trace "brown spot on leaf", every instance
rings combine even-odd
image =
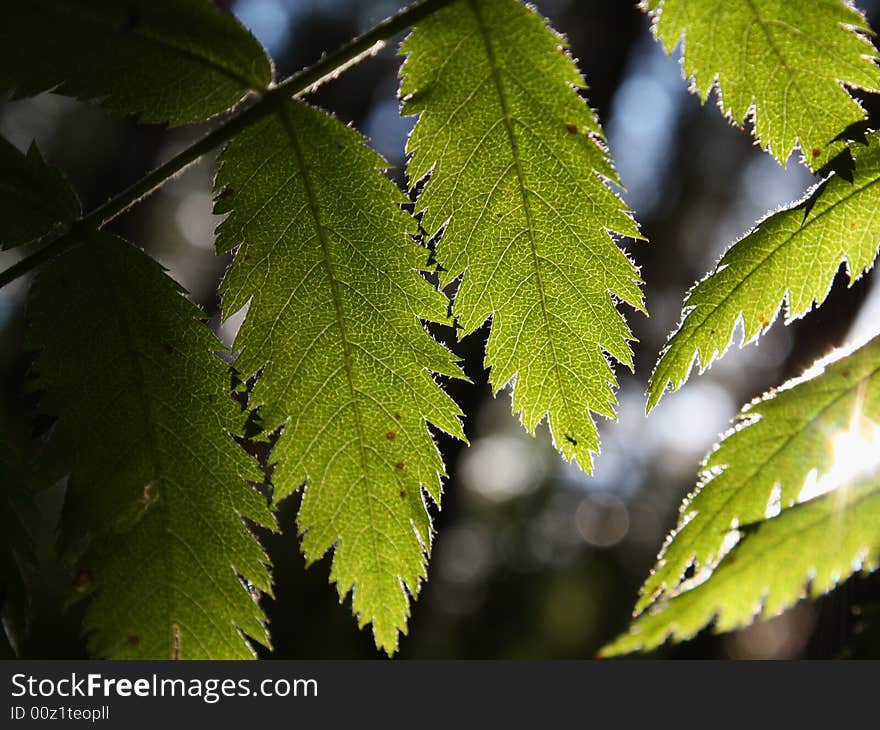
[[[577,125],[576,125],[572,123],[568,123],[570,124],[566,124],[566,131],[570,134],[577,134],[579,131]]]
[[[579,445],[578,444],[578,441],[572,436],[568,434],[565,434],[564,437],[568,442],[575,446]]]
[[[395,465],[395,469],[399,470],[403,470],[405,467],[405,463],[402,461],[397,461]]]
[[[405,491],[401,490],[399,493],[400,498],[403,499],[407,496],[406,495]]]
[[[140,645],[141,641],[139,637],[135,635],[128,636],[128,642],[130,646],[137,647]]]
[[[814,148],[811,153],[813,158],[815,158],[819,157],[821,153],[819,149],[818,148]]]
[[[394,416],[395,420],[400,421],[401,419],[401,417],[400,413],[394,413]]]
[[[145,509],[151,507],[158,499],[155,480],[154,480],[147,483],[144,487],[143,493],[141,501]]]
[[[390,441],[392,441],[397,438],[395,437],[397,436],[396,432],[392,431],[388,431],[386,434],[386,438]]]
[[[75,591],[79,593],[85,593],[91,589],[94,583],[94,578],[91,572],[86,569],[80,569],[74,577],[72,582],[72,586]]]

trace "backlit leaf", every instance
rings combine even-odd
[[[12,90],[19,98],[50,90],[83,99],[100,99],[105,106],[116,111],[141,113],[142,121],[180,124],[205,119],[234,105],[250,90],[265,90],[272,77],[271,64],[261,46],[230,14],[222,13],[208,0],[4,0],[0,32],[0,90]]]
[[[233,211],[219,229],[219,248],[239,250],[221,288],[227,315],[251,302],[234,347],[242,352],[235,366],[246,375],[261,373],[251,398],[267,430],[284,427],[273,453],[276,499],[283,499],[306,483],[298,519],[304,555],[312,563],[334,547],[331,575],[342,598],[353,590],[353,609],[361,626],[371,622],[377,645],[392,653],[409,614],[409,601],[426,575],[426,560],[433,534],[425,494],[439,505],[443,465],[427,424],[463,439],[456,406],[434,381],[432,373],[461,377],[450,353],[430,337],[419,320],[446,322],[447,300],[421,277],[429,253],[412,240],[417,225],[400,207],[407,199],[379,172],[384,163],[355,132],[325,113],[293,101],[236,138],[221,157],[216,212]]]
[[[880,203],[880,135],[874,133],[868,137],[868,145],[854,145],[855,166],[851,181],[838,173],[813,190],[802,202],[767,217],[749,234],[729,248],[711,274],[693,288],[685,299],[682,325],[671,337],[658,362],[649,385],[648,411],[656,405],[669,385],[676,391],[685,382],[695,362],[699,362],[701,373],[732,344],[737,323],[741,321],[744,326],[743,344],[754,340],[772,324],[784,302],[786,324],[802,316],[825,300],[838,268],[845,261],[851,284],[873,266],[880,242],[880,217],[874,214]]]
[[[612,653],[656,646],[670,634],[679,639],[689,638],[719,613],[718,630],[726,630],[749,623],[755,615],[771,616],[797,601],[810,580],[810,595],[820,595],[855,570],[873,568],[880,542],[880,341],[879,337],[845,358],[839,352],[814,366],[805,378],[797,379],[746,407],[738,423],[706,460],[701,487],[682,504],[680,524],[667,541],[654,570],[643,587],[635,612],[645,612],[634,622],[632,634],[613,645]]]
[[[436,251],[444,287],[461,276],[453,311],[465,335],[492,321],[485,359],[494,392],[513,382],[513,407],[530,433],[546,417],[558,451],[589,472],[599,441],[592,413],[614,418],[616,380],[610,358],[632,367],[631,332],[616,306],[618,299],[642,309],[637,269],[611,238],[610,232],[639,237],[638,229],[621,201],[605,183],[617,177],[604,146],[599,121],[577,92],[586,86],[574,63],[562,49],[564,41],[531,9],[514,0],[459,0],[417,24],[401,51],[407,55],[402,71],[403,112],[420,116],[408,143],[410,182],[431,176],[416,204],[429,234],[444,230]]]
[[[654,17],[656,34],[670,53],[683,37],[684,73],[692,81],[703,102],[717,85],[721,109],[738,123],[750,116],[758,142],[783,164],[798,142],[812,168],[821,167],[845,145],[836,138],[851,125],[864,119],[866,114],[844,87],[880,90],[880,72],[876,64],[877,54],[866,36],[871,32],[862,14],[843,0],[676,0],[643,0],[642,7]]]
[[[149,257],[123,241],[104,233],[92,233],[75,249],[48,265],[35,281],[30,308],[39,387],[46,389],[41,410],[58,416],[41,466],[47,478],[69,475],[62,530],[71,549],[87,545],[72,575],[74,592],[98,591],[85,616],[92,654],[120,658],[249,658],[253,655],[241,632],[267,643],[262,612],[244,586],[248,580],[261,590],[270,590],[265,556],[242,518],[272,526],[265,499],[243,480],[262,480],[256,465],[230,437],[240,432],[245,418],[228,394],[228,369],[214,353],[222,347],[199,320],[203,315]]]

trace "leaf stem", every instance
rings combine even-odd
[[[452,2],[452,0],[417,0],[397,14],[386,19],[367,32],[351,41],[334,52],[324,56],[316,63],[292,75],[257,98],[255,102],[235,113],[200,139],[103,204],[70,225],[66,231],[52,235],[42,240],[46,245],[0,273],[0,288],[77,245],[82,239],[76,234],[86,229],[99,229],[140,201],[204,155],[271,113],[277,105],[292,97],[313,91],[325,81],[334,78],[369,55],[373,55],[383,48],[387,40]]]

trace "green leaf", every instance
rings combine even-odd
[[[180,124],[205,119],[237,103],[248,90],[264,91],[272,77],[271,63],[259,43],[230,14],[219,12],[210,0],[29,0],[5,3],[3,23],[0,27],[0,90],[12,90],[19,98],[50,90],[84,99],[100,99],[107,108],[121,112],[142,112],[142,121]]]
[[[432,529],[422,490],[439,505],[443,465],[426,423],[463,439],[457,407],[433,380],[431,373],[462,377],[449,352],[428,335],[419,320],[447,322],[447,300],[418,273],[427,268],[428,252],[413,241],[418,227],[400,207],[407,199],[378,171],[384,164],[356,132],[329,116],[300,102],[291,102],[234,139],[221,157],[216,212],[232,212],[219,229],[218,246],[222,250],[239,249],[221,288],[227,315],[251,303],[234,347],[242,351],[235,368],[248,375],[261,372],[251,397],[267,430],[284,426],[272,456],[278,463],[273,478],[277,499],[283,499],[307,482],[298,519],[304,554],[313,563],[335,545],[331,576],[342,598],[353,589],[353,608],[361,626],[371,622],[377,645],[392,653],[425,573]]]
[[[682,324],[671,337],[658,362],[649,384],[648,412],[655,407],[669,384],[675,391],[684,384],[695,361],[699,361],[701,373],[733,343],[736,324],[742,320],[744,331],[741,345],[756,339],[776,319],[781,303],[786,303],[785,320],[788,324],[822,303],[827,295],[840,264],[845,261],[851,285],[873,265],[880,241],[880,219],[875,214],[880,201],[880,133],[868,136],[868,145],[853,147],[855,165],[851,183],[841,175],[833,175],[810,193],[802,202],[767,217],[749,234],[729,248],[710,275],[694,287],[685,298]]]
[[[737,122],[752,119],[756,140],[783,164],[799,142],[808,164],[817,170],[844,147],[844,142],[836,139],[851,124],[865,120],[865,112],[844,86],[880,91],[880,72],[876,66],[877,54],[867,35],[871,32],[862,14],[848,3],[840,0],[813,0],[806,2],[771,0],[642,0],[641,6],[653,16],[656,34],[670,54],[682,37],[684,41],[684,72],[703,102],[717,85],[722,111]]]
[[[623,203],[605,184],[617,177],[603,144],[598,119],[577,93],[586,86],[575,65],[561,47],[565,44],[534,11],[514,0],[458,1],[420,22],[401,48],[407,54],[401,87],[405,113],[421,115],[408,142],[410,180],[414,183],[431,173],[417,204],[429,234],[445,229],[436,252],[444,287],[462,276],[453,310],[465,335],[492,320],[485,360],[494,392],[513,382],[513,407],[530,433],[546,416],[558,450],[589,472],[599,441],[591,412],[614,418],[616,378],[607,355],[632,368],[631,331],[614,305],[618,299],[643,309],[637,269],[609,236],[611,231],[639,238],[637,227]]]
[[[763,521],[771,504],[784,509],[796,502],[809,477],[823,476],[826,482],[840,477],[840,463],[841,438],[858,438],[863,431],[868,434],[863,448],[869,456],[880,449],[880,437],[872,433],[880,419],[880,337],[854,353],[827,366],[821,361],[811,369],[811,379],[797,379],[745,407],[736,426],[705,460],[701,487],[682,504],[679,524],[662,551],[657,564],[642,589],[635,611],[643,611],[650,603],[681,588],[685,571],[690,567],[696,576],[707,576],[722,557],[733,532],[738,526]],[[857,449],[846,457],[855,468]]]
[[[656,648],[669,638],[678,641],[689,639],[714,620],[714,631],[721,633],[745,626],[756,620],[778,615],[802,598],[819,596],[833,589],[843,580],[857,571],[867,573],[877,569],[880,556],[880,479],[876,473],[852,482],[836,491],[798,505],[752,528],[715,571],[708,581],[659,604],[635,620],[629,631],[604,648],[601,655],[611,656]]]
[[[22,572],[22,564],[34,561],[32,540],[24,521],[25,513],[32,510],[31,495],[22,477],[19,458],[4,441],[0,439],[0,617],[3,627],[3,638],[0,642],[0,655],[10,659],[17,654],[22,635],[26,628],[25,607],[27,598]]]
[[[44,388],[43,411],[59,416],[43,458],[44,473],[51,478],[70,474],[62,526],[68,544],[88,542],[72,583],[79,592],[98,590],[85,618],[93,654],[121,658],[249,658],[253,655],[240,632],[267,642],[262,612],[243,585],[243,578],[265,592],[270,589],[265,555],[244,523],[243,517],[265,526],[274,524],[264,498],[242,480],[262,480],[255,463],[229,437],[243,427],[244,416],[229,395],[227,367],[213,354],[222,346],[199,320],[203,315],[149,257],[125,242],[104,233],[83,234],[82,245],[51,263],[35,280],[30,311],[39,387]]]
[[[32,143],[26,155],[22,153],[5,139],[0,138],[0,219],[5,224],[0,234],[0,248],[9,248],[32,241],[46,234],[57,224],[73,222],[80,214],[79,200],[60,172],[44,162],[36,146]]]

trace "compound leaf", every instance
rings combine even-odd
[[[458,409],[430,374],[462,377],[449,352],[427,334],[420,320],[447,322],[447,300],[419,274],[427,268],[428,252],[414,241],[415,221],[399,207],[407,200],[380,172],[383,162],[355,132],[328,115],[299,102],[291,102],[234,139],[222,155],[215,212],[233,211],[217,232],[220,250],[239,249],[222,286],[225,311],[230,314],[251,302],[234,347],[242,352],[235,366],[246,375],[261,373],[251,397],[267,430],[284,426],[272,456],[278,463],[272,479],[279,500],[306,484],[298,519],[304,555],[312,563],[335,546],[331,575],[342,599],[352,589],[354,611],[361,626],[371,623],[377,645],[393,653],[425,571],[432,530],[423,490],[439,505],[443,465],[426,423],[463,439]]]
[[[0,26],[0,90],[12,90],[19,98],[50,90],[83,99],[101,99],[105,106],[118,112],[140,112],[144,122],[168,122],[179,124],[205,119],[234,105],[250,90],[263,91],[272,79],[271,63],[256,39],[230,14],[220,13],[210,0],[28,0],[24,2],[3,2],[3,22]]]
[[[689,567],[697,578],[708,576],[724,554],[726,540],[738,526],[762,521],[768,512],[794,505],[809,478],[839,479],[841,469],[856,465],[838,464],[841,438],[857,439],[864,430],[869,440],[864,449],[880,448],[880,442],[870,446],[875,423],[880,423],[880,339],[876,339],[850,355],[826,366],[821,360],[811,371],[813,378],[795,380],[745,407],[736,426],[706,459],[700,488],[682,504],[680,522],[665,546],[652,573],[643,587],[636,611],[641,611],[658,598],[680,590],[685,572]]]
[[[39,387],[44,388],[43,410],[58,417],[42,461],[45,479],[70,474],[61,529],[71,550],[85,545],[72,586],[80,592],[98,591],[85,616],[93,654],[118,658],[249,658],[253,655],[241,632],[267,642],[262,612],[242,583],[246,579],[262,590],[270,590],[265,555],[243,521],[273,525],[265,499],[243,480],[262,480],[256,465],[230,437],[242,429],[244,417],[230,396],[228,368],[213,353],[222,347],[200,320],[202,314],[149,256],[105,232],[85,234],[80,246],[48,265],[35,280],[30,311]]]
[[[747,625],[756,620],[776,616],[804,597],[817,597],[835,588],[838,583],[857,571],[866,573],[876,569],[880,558],[880,479],[876,473],[855,480],[836,491],[790,508],[754,527],[722,562],[708,581],[658,604],[635,620],[629,631],[602,650],[604,657],[656,648],[669,638],[678,641],[689,639],[714,620],[715,631],[721,633]]]
[[[874,214],[880,202],[880,134],[869,135],[867,145],[853,147],[855,165],[851,181],[836,173],[816,188],[799,204],[768,216],[750,233],[727,250],[713,272],[691,290],[685,299],[682,323],[667,344],[651,377],[648,392],[648,411],[656,406],[669,385],[676,391],[685,382],[696,360],[702,373],[732,343],[736,326],[741,320],[744,328],[743,344],[755,339],[775,321],[782,302],[786,303],[785,322],[789,323],[822,303],[827,295],[840,264],[845,260],[851,285],[873,265],[880,241],[880,219]]]
[[[405,44],[401,87],[405,113],[420,115],[408,143],[410,180],[416,182],[431,173],[417,204],[429,234],[444,230],[436,251],[444,287],[462,276],[453,310],[465,335],[492,319],[485,360],[494,392],[513,381],[513,407],[530,433],[546,416],[558,450],[588,471],[600,443],[591,413],[614,417],[616,379],[607,355],[632,367],[631,332],[615,305],[618,299],[642,309],[640,281],[635,267],[609,236],[611,231],[639,238],[638,229],[621,200],[605,184],[617,177],[603,144],[598,119],[577,93],[586,86],[574,63],[561,47],[565,43],[535,12],[515,0],[459,0],[418,23]]]
[[[737,122],[752,118],[756,140],[783,164],[798,142],[809,165],[817,170],[845,146],[838,136],[851,125],[865,119],[865,112],[844,86],[878,91],[880,83],[876,51],[867,36],[871,32],[862,14],[842,0],[806,0],[798,3],[784,0],[643,0],[641,7],[653,16],[655,32],[670,54],[684,37],[684,72],[704,102],[714,86],[718,87],[721,109]]]
[[[4,224],[0,237],[0,248],[8,248],[29,242],[43,236],[58,224],[73,222],[80,214],[79,200],[58,169],[47,165],[42,158],[36,146],[32,144],[25,155],[5,139],[0,138],[0,219]]]

